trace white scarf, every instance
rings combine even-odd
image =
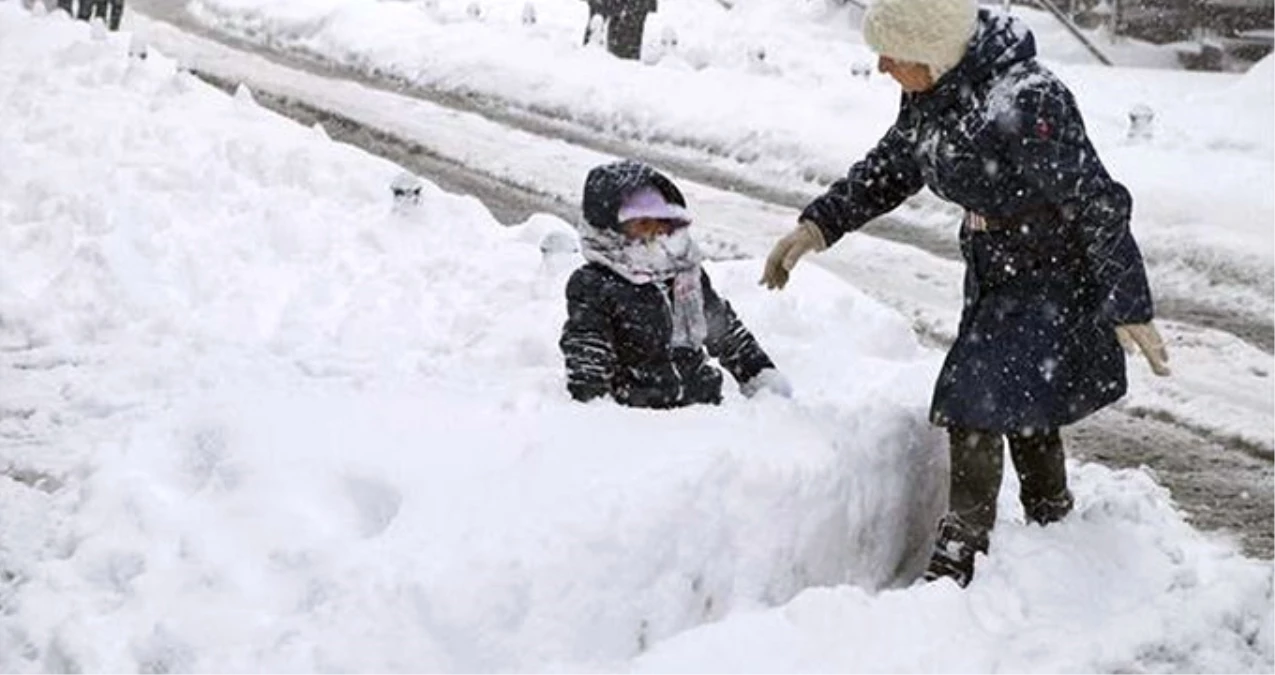
[[[671,312],[673,327],[671,344],[676,347],[700,348],[707,335],[707,322],[705,317],[700,265],[704,257],[685,226],[665,236],[659,236],[647,241],[628,237],[619,232],[598,229],[586,224],[581,227],[582,256],[587,260],[601,264],[636,285],[672,280]],[[662,288],[661,296],[667,298]]]

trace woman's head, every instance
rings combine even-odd
[[[907,92],[927,91],[947,72],[957,65],[965,55],[977,24],[977,0],[876,0],[866,11],[862,25],[864,40],[879,56],[878,69],[894,77]]]

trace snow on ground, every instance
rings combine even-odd
[[[522,25],[522,1],[480,2],[481,17],[469,16],[469,0],[299,2],[295,0],[195,0],[186,5],[194,15],[221,31],[368,73],[551,115],[610,134],[688,153],[752,180],[812,196],[875,143],[897,109],[897,85],[886,76],[855,77],[853,66],[873,63],[856,30],[856,10],[803,1],[741,2],[731,12],[708,0],[665,3],[648,21],[646,64],[616,60],[598,48],[579,45],[586,9],[578,0],[535,1],[537,24]],[[1112,173],[1130,188],[1135,198],[1133,227],[1146,258],[1154,293],[1162,306],[1205,307],[1265,324],[1275,312],[1275,192],[1257,187],[1275,184],[1275,60],[1268,58],[1245,75],[1096,66],[1048,14],[1015,7],[1039,35],[1044,60],[1073,87],[1092,137]],[[1143,377],[1138,368],[1126,409],[1167,417],[1220,437],[1238,439],[1267,453],[1275,449],[1275,392],[1269,354],[1226,334],[1165,322],[1178,376],[1169,381]],[[572,200],[577,189],[575,175],[530,169],[548,154],[561,161],[567,149],[502,151],[509,133],[490,129],[493,148],[473,147],[472,135],[457,145],[389,95],[370,105],[369,90],[316,93],[315,84],[297,85],[294,70],[274,79],[308,101],[316,96],[377,127],[411,131],[424,142],[511,181]],[[854,240],[821,257],[828,265],[862,285],[884,277],[889,287],[900,286],[901,269],[917,269],[925,288],[948,267],[901,254],[864,256],[868,244]],[[791,223],[792,213],[777,215],[753,201],[752,208],[712,214],[747,253],[756,254]],[[951,239],[957,216],[950,206],[923,192],[896,215],[941,240]],[[951,333],[958,304],[921,299],[912,319],[941,335]],[[1131,137],[1129,115],[1139,105],[1154,112],[1151,138]],[[1146,47],[1127,43],[1109,47],[1139,64]],[[143,21],[139,29],[167,43],[163,30]],[[668,29],[677,37],[677,47],[666,48]],[[748,57],[760,48],[767,54],[763,63]],[[235,67],[200,60],[201,68]]]
[[[803,390],[801,403],[730,396],[728,405],[662,414],[568,401],[555,340],[564,316],[561,267],[541,260],[538,233],[567,225],[545,217],[511,231],[500,227],[475,200],[429,190],[419,213],[392,214],[387,187],[398,169],[265,112],[246,94],[226,98],[155,54],[147,61],[127,61],[119,37],[95,42],[80,26],[56,17],[34,21],[1,4],[5,117],[0,199],[7,267],[0,296],[14,385],[4,392],[4,465],[48,493],[3,480],[11,505],[0,538],[7,579],[4,670],[342,670],[505,669],[618,657],[742,603],[777,604],[807,585],[848,581],[876,588],[916,576],[941,490],[941,440],[925,422],[924,400],[937,360],[918,347],[904,320],[824,274],[781,302],[766,302],[742,262],[713,268],[717,281]],[[822,353],[832,354],[839,376],[827,378]]]
[[[579,44],[587,9],[581,0],[535,1],[537,24],[522,26],[523,0],[392,2],[377,0],[194,0],[187,5],[192,14],[220,30],[269,45],[422,86],[478,96],[567,119],[620,136],[699,149],[728,159],[783,186],[812,190],[809,180],[825,183],[837,177],[878,140],[897,110],[897,85],[886,76],[855,77],[854,66],[871,68],[876,62],[857,34],[858,10],[810,0],[747,0],[729,11],[712,0],[668,2],[647,21],[647,65],[610,58],[601,50]],[[1274,195],[1251,187],[1273,182],[1275,99],[1269,61],[1248,75],[1098,67],[1049,14],[1014,8],[1040,36],[1042,56],[1075,89],[1095,143],[1112,172],[1130,187],[1137,200],[1135,227],[1159,285],[1187,297],[1211,276],[1239,278],[1218,294],[1224,307],[1268,317],[1275,309],[1270,271],[1275,264]],[[1129,138],[1129,112],[1143,104],[1155,113],[1152,139]],[[950,230],[952,212],[932,196],[916,201],[921,211],[938,211],[937,217],[917,217],[922,224]],[[478,20],[467,12],[474,4],[483,8]],[[1134,46],[1105,45],[1118,53]],[[676,38],[676,47],[667,47],[669,30]]]
[[[476,200],[427,187],[420,209],[395,213],[386,188],[399,169],[262,110],[247,91],[225,97],[154,52],[145,62],[127,58],[128,34],[94,36],[85,25],[0,1],[0,252],[0,357],[9,376],[0,392],[0,668],[8,672],[657,669],[955,670],[968,668],[1269,671],[1273,662],[1271,568],[1185,525],[1165,493],[1145,473],[1076,464],[1077,515],[1048,530],[1023,526],[1008,479],[992,558],[967,594],[945,584],[901,589],[916,573],[943,480],[942,440],[923,418],[939,355],[916,344],[907,320],[813,266],[783,295],[762,294],[751,262],[713,264],[714,280],[796,384],[796,399],[744,399],[729,390],[724,406],[659,413],[568,401],[556,349],[565,261],[542,257],[537,245],[546,232],[567,227],[547,215],[502,229]]]

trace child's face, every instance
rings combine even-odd
[[[627,237],[648,242],[660,236],[666,236],[685,225],[679,221],[648,218],[638,218],[623,222],[621,227],[623,232]]]

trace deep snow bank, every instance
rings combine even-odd
[[[423,205],[411,214],[391,213],[388,186],[398,169],[258,108],[247,91],[225,97],[153,52],[145,62],[127,58],[127,35],[97,35],[60,15],[32,16],[10,1],[0,7],[0,237],[0,306],[8,381],[0,396],[5,517],[0,520],[0,662],[5,670],[515,670],[621,660],[663,638],[741,607],[779,604],[807,586],[851,581],[872,588],[910,578],[923,558],[942,483],[941,440],[923,419],[936,357],[919,348],[902,318],[815,269],[781,297],[762,295],[753,262],[713,265],[715,281],[799,388],[797,400],[742,399],[732,389],[724,406],[655,414],[566,399],[555,342],[562,315],[561,268],[546,264],[536,245],[552,218],[503,231],[476,201],[427,187]]]

